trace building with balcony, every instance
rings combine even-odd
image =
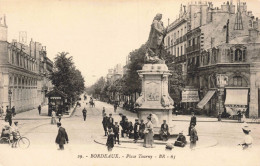
[[[251,11],[247,11],[247,6],[246,2],[240,2],[236,5],[228,1],[227,3],[223,3],[220,8],[214,7],[212,3],[195,2],[188,4],[187,11],[187,33],[185,34],[187,38],[186,57],[187,69],[186,86],[198,90],[199,102],[188,103],[188,105],[204,109],[208,115],[215,116],[220,112],[226,112],[234,116],[238,110],[246,112],[246,116],[260,116],[259,79],[256,77],[259,76],[259,70],[260,43],[259,35],[258,18],[254,17]],[[175,63],[183,63],[176,60]]]

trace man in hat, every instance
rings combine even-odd
[[[196,117],[194,113],[194,111],[192,111],[191,114],[192,116],[190,121],[190,125],[188,131],[188,136],[190,136],[191,126],[191,124],[194,124],[195,127],[196,123]]]
[[[118,141],[118,145],[120,145],[119,138],[119,131],[120,131],[119,127],[118,122],[115,122],[115,126],[114,124],[113,129],[114,133],[115,145],[117,140]]]
[[[108,129],[108,135],[106,144],[108,151],[112,151],[112,150],[114,146],[114,132],[113,134],[112,129]]]
[[[166,124],[166,120],[163,120],[163,124],[161,125],[160,136],[161,140],[167,141],[170,134],[169,132],[169,128],[167,122]]]
[[[127,130],[129,123],[128,125],[128,120],[126,116],[124,115],[122,115],[122,121],[121,119],[120,124],[122,128],[121,133],[121,137],[124,137],[124,134],[127,134]]]
[[[86,121],[87,111],[85,107],[84,107],[83,111],[82,109],[83,117],[84,121]]]
[[[66,132],[65,128],[62,127],[60,122],[57,122],[57,127],[59,128],[57,138],[56,136],[56,141],[55,141],[58,145],[59,143],[59,149],[57,150],[64,150],[64,145],[66,142],[69,143],[68,136]]]
[[[145,127],[144,121],[142,118],[141,121],[139,128],[139,135],[141,139],[144,139],[144,135]]]
[[[198,137],[197,132],[195,128],[195,124],[192,123],[191,125],[190,138],[190,146],[191,150],[195,150],[194,149],[196,145],[197,140],[198,142]]]
[[[183,147],[187,144],[186,138],[183,134],[183,131],[181,131],[177,137],[177,139],[174,144],[174,146]]]
[[[10,111],[7,105],[6,108],[7,106],[6,110],[6,114],[5,119],[6,120],[8,121],[10,126],[12,125],[12,114],[11,109]]]
[[[107,135],[107,128],[108,122],[108,118],[105,112],[103,118],[102,122],[105,134],[106,137]]]
[[[238,144],[240,145],[244,148],[242,149],[245,150],[252,146],[253,140],[253,139],[250,134],[251,130],[249,128],[247,124],[245,124],[243,128],[242,126],[243,133],[245,134],[244,141],[243,140],[242,144]]]
[[[111,129],[113,127],[114,121],[113,116],[112,118],[112,113],[110,113],[109,115],[108,122],[108,126],[107,124],[108,129]]]
[[[135,119],[134,130],[134,142],[136,143],[139,137],[139,130],[140,126],[139,121],[138,119]]]
[[[41,113],[41,105],[38,106],[39,116]]]

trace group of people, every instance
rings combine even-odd
[[[1,137],[4,137],[9,138],[12,144],[12,148],[16,148],[17,146],[17,141],[20,134],[18,127],[18,122],[16,121],[12,124],[10,126],[10,124],[6,118],[4,122],[2,125],[3,126],[2,128]]]

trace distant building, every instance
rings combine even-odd
[[[14,40],[10,43],[7,40],[7,32],[8,28],[6,24],[6,17],[2,15],[0,25],[0,105],[6,106],[9,105],[9,92],[11,92],[11,105],[16,107],[17,112],[31,109],[36,107],[41,104],[45,104],[47,103],[45,95],[53,86],[48,78],[49,73],[53,70],[53,63],[47,56],[46,47],[43,47],[40,43],[36,42],[30,41],[29,45],[25,45],[25,41],[26,43],[24,32],[22,38],[20,35],[20,40],[24,41],[21,43]]]
[[[187,108],[191,106],[205,109],[208,115],[216,116],[220,112],[226,112],[232,115],[236,114],[238,110],[245,111],[247,116],[256,116],[260,117],[260,88],[259,72],[260,66],[259,58],[260,54],[260,50],[259,23],[258,18],[254,17],[251,11],[247,11],[247,6],[245,2],[241,2],[236,5],[228,1],[227,3],[223,3],[220,8],[216,7],[214,8],[212,3],[194,2],[188,4],[186,13],[182,14],[187,22],[187,33],[182,35],[186,36],[187,45],[185,48],[185,53],[183,58],[179,58],[178,54],[171,53],[176,57],[174,64],[187,64],[186,81],[185,95],[188,89],[197,90],[200,101],[192,101],[192,94],[190,100],[182,101]],[[167,43],[167,37],[171,35],[171,30],[165,39]],[[166,49],[169,50],[171,48],[166,44]],[[178,43],[176,38],[173,43]],[[178,21],[173,21],[176,25]],[[183,19],[180,17],[178,22]],[[173,25],[172,23],[169,27]]]

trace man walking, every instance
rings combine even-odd
[[[103,118],[102,122],[105,134],[106,137],[107,135],[107,128],[108,122],[108,118],[105,112]]]
[[[196,125],[196,116],[195,116],[193,111],[191,112],[192,116],[190,121],[190,125],[188,131],[188,136],[190,136],[191,126],[193,123],[195,127]]]
[[[5,107],[7,107],[6,112],[5,120],[9,122],[9,125],[12,126],[12,114],[11,110],[8,109],[8,106]]]
[[[56,136],[56,141],[55,141],[58,145],[59,143],[59,149],[57,150],[64,150],[64,145],[66,142],[69,143],[68,136],[65,129],[62,127],[61,128],[61,124],[59,121],[57,124],[58,129],[59,127],[57,138]]]
[[[39,116],[41,113],[41,105],[38,106]]]
[[[83,117],[84,121],[86,121],[86,119],[87,111],[85,107],[84,107],[83,111],[82,109]]]

